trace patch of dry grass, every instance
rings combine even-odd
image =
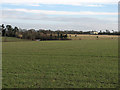
[[[118,39],[118,35],[90,35],[84,34],[86,35],[80,34],[68,34],[68,38],[74,40],[97,40],[101,39],[99,40],[104,39]],[[76,37],[74,36],[77,35]],[[71,36],[71,37],[70,38],[70,36]]]

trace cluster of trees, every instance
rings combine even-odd
[[[111,30],[113,31],[111,33],[110,30],[102,31],[101,29],[100,32],[97,34],[102,35],[120,35],[120,31],[116,32],[118,31]]]
[[[17,32],[19,32],[19,29],[17,27],[13,28],[12,27],[11,25],[7,25],[6,28],[3,23],[1,26],[2,32],[2,36],[15,37],[17,36]]]
[[[67,34],[59,31],[44,30],[41,29],[39,30],[32,29],[28,30],[24,29],[21,29],[17,27],[14,27],[14,28],[10,25],[6,25],[6,27],[3,23],[1,26],[2,36],[13,37],[21,38],[22,39],[37,40],[37,39],[42,40],[69,40],[67,38]]]

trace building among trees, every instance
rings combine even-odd
[[[93,35],[98,35],[98,32],[96,31],[91,31],[90,34]]]

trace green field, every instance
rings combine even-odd
[[[2,42],[14,42],[27,41],[31,41],[29,40],[22,39],[11,37],[2,37]]]
[[[117,87],[118,81],[118,40],[71,40],[67,41],[43,41],[37,42],[39,41],[21,42],[3,42],[2,44],[3,52],[3,61],[2,59],[3,65],[3,88],[56,88],[101,88],[110,88]]]

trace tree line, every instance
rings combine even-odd
[[[111,33],[110,30],[103,30],[105,31],[100,30],[99,32],[98,30],[98,35],[120,35],[120,31],[111,30]],[[91,32],[97,32],[95,31],[76,31],[73,30],[69,31],[64,31],[68,34],[91,34]]]
[[[33,29],[26,30],[28,29],[23,29],[16,27],[13,28],[11,25],[6,25],[2,24],[0,27],[2,34],[2,36],[7,37],[14,37],[23,39],[36,40],[69,40],[68,38],[68,34],[91,34],[91,31],[80,31],[68,30],[63,31],[57,30],[58,31],[47,30],[41,29],[37,30]],[[112,32],[109,31],[111,30],[107,30],[103,31],[101,29],[98,33],[98,35],[120,35],[120,30],[119,32],[112,30]],[[92,32],[94,32],[93,30]]]
[[[11,25],[6,25],[6,27],[3,23],[1,26],[1,28],[2,36],[5,37],[14,37],[23,39],[36,40],[68,40],[68,38],[66,37],[68,37],[66,33],[65,32],[57,31],[46,30],[40,29],[41,30],[29,29],[30,30],[23,29],[16,27],[13,28]]]

